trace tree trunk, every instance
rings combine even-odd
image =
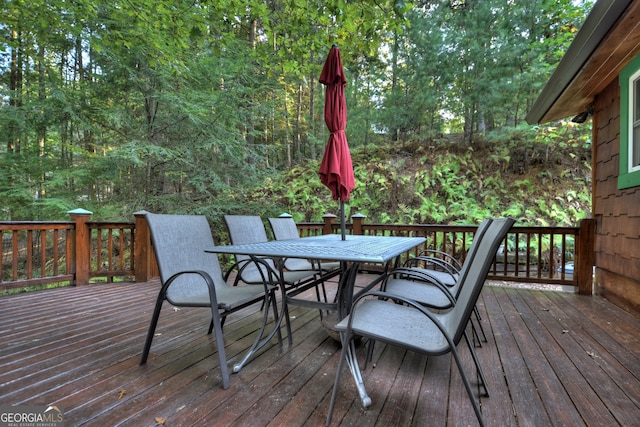
[[[391,93],[395,103],[397,101],[396,93],[397,89],[397,78],[398,44],[398,36],[397,31],[394,30],[393,38],[392,55],[392,84]],[[393,124],[395,128],[392,133],[394,141],[398,141],[399,137],[400,130],[398,124],[397,114],[396,113],[393,119],[394,123]],[[395,104],[394,110],[400,106],[396,105]]]
[[[315,141],[317,140],[317,129],[315,125],[316,118],[315,115],[315,92],[316,88],[315,83],[315,76],[311,76],[309,80],[310,84],[309,108],[310,120],[310,134],[314,137],[310,143],[308,139],[308,145],[310,149],[310,157],[313,161],[317,158],[316,145]]]
[[[19,40],[19,34],[14,30],[11,34],[13,45],[17,45],[20,47],[12,47],[11,52],[10,89],[10,101],[9,99],[10,108],[15,109],[21,107],[22,103],[21,99],[22,89],[22,57],[21,40]],[[8,152],[20,153],[20,141],[19,128],[13,120],[8,124],[7,147]]]
[[[46,94],[45,90],[46,86],[45,59],[45,48],[43,43],[41,43],[38,50],[38,98],[41,109],[39,119],[36,126],[38,150],[39,163],[45,155],[45,146],[46,132],[47,128],[46,123],[47,119],[44,105],[46,98]],[[39,180],[40,180],[38,193],[41,197],[45,197],[45,188],[44,184],[45,178],[45,172],[41,166]]]
[[[296,115],[295,134],[294,143],[295,157],[297,162],[302,162],[302,156],[301,129],[302,115],[303,87],[301,83],[298,86],[298,93],[296,109]]]

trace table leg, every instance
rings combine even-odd
[[[251,357],[274,337],[278,333],[278,343],[282,349],[282,340],[280,330],[283,316],[287,316],[286,322],[288,331],[289,339],[291,342],[291,332],[288,320],[288,311],[286,304],[286,294],[284,288],[284,281],[282,277],[282,271],[280,268],[280,273],[270,271],[268,275],[268,280],[265,276],[264,280],[270,283],[274,283],[273,276],[277,276],[275,283],[279,283],[278,287],[281,293],[281,308],[278,313],[277,304],[275,296],[275,291],[269,295],[264,304],[264,310],[262,325],[254,342],[241,361],[233,365],[233,373],[238,373]],[[268,319],[271,303],[274,313],[274,326],[272,331],[263,339],[261,339],[265,331]],[[268,269],[269,267],[257,257],[251,256],[252,260],[258,265],[264,265]]]
[[[345,356],[349,369],[352,375],[361,400],[364,408],[368,408],[371,404],[371,398],[367,395],[358,361],[356,356],[355,345],[352,339],[348,345],[349,346],[347,352]]]
[[[337,306],[338,322],[348,315],[351,309],[355,284],[360,264],[355,262],[349,264],[345,263],[341,266],[343,272],[340,278],[339,286],[337,292]]]
[[[341,320],[349,314],[353,300],[355,284],[360,264],[355,262],[348,266],[343,265],[344,277],[341,277],[340,290],[339,288],[337,305],[338,311],[338,319]],[[371,400],[366,391],[360,369],[356,354],[355,345],[352,338],[346,345],[348,346],[345,355],[346,362],[353,378],[361,400],[365,409],[371,405]],[[345,346],[344,337],[344,332],[340,332],[342,342]]]

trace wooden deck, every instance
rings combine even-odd
[[[231,388],[223,391],[213,339],[205,334],[210,320],[206,309],[163,309],[148,364],[141,367],[138,363],[159,284],[152,282],[135,284],[107,284],[58,289],[0,298],[0,405],[57,405],[63,408],[68,426],[92,425],[113,426],[193,425],[212,426],[319,426],[324,424],[339,354],[339,344],[328,337],[319,320],[317,311],[292,307],[294,345],[280,352],[275,342],[231,379]],[[568,293],[486,286],[478,303],[489,342],[477,351],[488,378],[491,396],[480,401],[487,426],[519,426],[640,425],[640,320],[598,297],[579,296]],[[426,357],[377,344],[373,369],[371,365],[363,374],[373,405],[363,411],[350,375],[343,381],[332,425],[385,426],[453,426],[476,425],[476,419],[450,356]],[[230,316],[225,327],[228,356],[240,354],[247,348],[259,323],[259,314],[254,311],[250,316]],[[471,373],[472,364],[468,350],[461,343],[461,354]]]

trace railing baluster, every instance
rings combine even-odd
[[[3,281],[4,275],[4,270],[3,268],[4,264],[4,252],[5,254],[4,247],[4,230],[0,230],[0,283],[4,282]]]
[[[119,255],[118,270],[123,270],[124,268],[124,250],[125,246],[124,239],[124,228],[119,228]]]
[[[519,233],[515,233],[514,244],[515,245],[514,250],[514,263],[515,267],[514,274],[516,277],[519,276],[520,261],[519,256],[520,252],[519,237]]]
[[[561,276],[560,278],[563,279],[565,278],[565,270],[567,263],[566,254],[567,256],[567,235],[563,233],[562,238],[562,248],[560,251],[560,262],[562,263],[560,272]]]
[[[65,233],[65,270],[65,274],[70,274],[72,270],[72,258],[71,254],[72,248],[71,228],[68,228]]]
[[[58,248],[59,242],[59,231],[57,228],[53,230],[53,244],[52,242],[53,248],[52,246],[53,252],[53,276],[57,276],[59,273],[59,258],[58,254],[59,252]]]
[[[27,252],[26,267],[26,271],[27,279],[33,279],[33,267],[32,263],[33,259],[33,230],[27,230],[26,247]]]
[[[40,242],[41,247],[40,251],[41,255],[41,270],[40,277],[42,278],[47,276],[46,272],[47,252],[47,248],[46,244],[47,240],[46,238],[47,236],[47,232],[46,230],[42,230],[40,231],[41,235]]]
[[[555,265],[555,259],[554,255],[555,251],[555,235],[552,231],[552,233],[550,233],[550,238],[549,259],[549,278],[553,278],[554,272],[556,268]]]
[[[19,237],[18,230],[14,230],[12,234],[12,276],[14,281],[18,280],[18,269],[19,241]]]
[[[539,278],[541,277],[542,269],[542,234],[538,234],[538,238],[537,265],[537,277]]]
[[[97,257],[96,266],[96,271],[101,271],[102,269],[102,228],[97,228],[96,233],[97,233],[96,242],[96,259]]]
[[[108,271],[112,271],[113,267],[113,228],[108,228],[107,253],[108,265],[107,269]],[[108,276],[108,282],[112,282],[113,281],[113,277],[112,276]]]

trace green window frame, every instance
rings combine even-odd
[[[621,71],[619,76],[620,92],[620,165],[618,181],[618,188],[621,189],[640,186],[640,55],[635,58]]]

